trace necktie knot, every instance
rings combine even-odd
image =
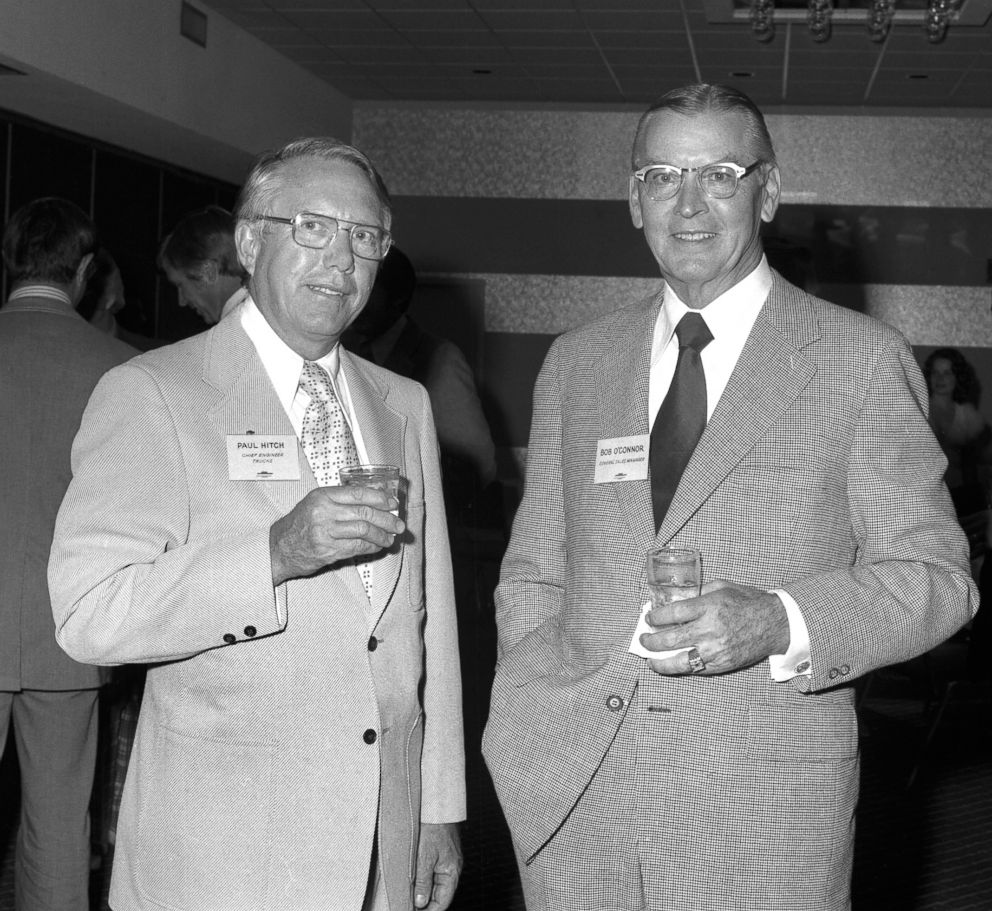
[[[675,330],[680,348],[690,347],[699,353],[714,339],[703,317],[697,312],[689,312],[682,317]]]
[[[304,361],[300,381],[300,385],[312,399],[317,399],[322,402],[328,402],[332,398],[333,392],[329,376],[325,369],[316,362]]]

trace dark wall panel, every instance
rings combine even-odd
[[[15,123],[13,127],[9,193],[11,212],[32,199],[48,196],[59,196],[70,200],[80,206],[86,213],[90,211],[92,187],[92,165],[93,149],[83,142],[21,124]]]
[[[396,241],[424,271],[655,277],[659,271],[639,231],[632,227],[626,201],[594,201],[401,197],[394,200]],[[825,283],[975,286],[988,282],[988,261],[992,256],[992,211],[985,209],[783,205],[764,235],[781,248],[791,248],[808,256],[810,279]]]
[[[481,395],[496,446],[527,446],[530,429],[534,385],[541,366],[555,336],[547,334],[488,332],[485,336],[485,373]]]
[[[102,242],[117,262],[123,280],[127,305],[118,315],[119,321],[133,332],[149,336],[155,335],[156,270],[154,256],[158,238],[158,211],[160,171],[152,165],[108,150],[99,149],[96,154],[94,187],[94,220],[99,228]]]

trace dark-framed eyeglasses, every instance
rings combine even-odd
[[[351,251],[357,257],[370,260],[381,261],[389,251],[392,241],[390,233],[382,227],[355,223],[330,216],[307,212],[301,212],[290,218],[267,215],[257,215],[258,219],[291,225],[293,241],[306,248],[323,249],[332,243],[339,230],[345,230],[349,236]]]
[[[657,201],[670,199],[677,195],[682,186],[685,174],[695,173],[698,185],[704,194],[714,199],[725,199],[734,196],[741,180],[756,170],[764,162],[759,160],[746,167],[731,162],[719,162],[695,168],[680,168],[673,165],[653,163],[645,165],[633,172],[633,177],[642,182],[650,199]]]

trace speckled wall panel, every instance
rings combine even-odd
[[[629,222],[625,204],[630,148],[640,111],[613,111],[465,109],[451,106],[358,104],[354,116],[354,141],[378,163],[396,200],[398,243],[408,248],[420,271],[454,281],[483,281],[485,289],[484,321],[487,339],[484,377],[503,451],[520,459],[530,412],[529,390],[552,336],[652,291],[657,285],[654,262]],[[992,144],[992,117],[913,115],[903,111],[897,116],[770,113],[767,118],[783,174],[783,203],[770,232],[810,252],[813,281],[825,297],[868,312],[898,327],[916,345],[992,346],[988,260],[992,258],[992,171],[984,158]]]
[[[626,192],[630,148],[638,116],[632,113],[605,113],[546,111],[465,110],[441,107],[383,107],[355,104],[352,139],[380,168],[393,195],[578,199],[622,199]]]
[[[634,112],[468,110],[450,107],[357,105],[354,114],[353,141],[376,161],[395,195],[585,199],[616,199],[625,197],[630,149],[639,114]],[[992,117],[813,115],[770,115],[766,117],[784,175],[785,201],[807,201],[831,204],[992,207],[992,175],[984,156],[992,144]]]

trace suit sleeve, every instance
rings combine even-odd
[[[910,348],[900,339],[885,346],[877,359],[855,429],[848,471],[849,518],[858,547],[853,567],[810,576],[783,587],[799,604],[810,633],[813,678],[795,678],[798,686],[815,690],[835,685],[881,666],[899,662],[927,651],[957,631],[978,610],[977,592],[971,576],[967,541],[957,521],[943,478],[946,461],[927,422],[926,387]]]
[[[502,565],[500,581],[496,593],[496,604],[500,657],[543,626],[553,626],[559,622],[564,600],[566,552],[563,480],[562,392],[559,380],[559,345],[556,341],[546,359],[535,386],[533,414],[528,450],[524,495],[514,521],[510,543]],[[558,636],[543,636],[550,643],[558,642]]]
[[[424,743],[421,764],[422,797],[421,802],[421,821],[427,823],[455,822],[466,818],[466,808],[460,667],[456,611],[448,536],[442,492],[437,440],[430,406],[426,393],[422,393],[421,456],[426,507],[424,553],[424,590],[426,606],[424,637],[426,672],[423,694],[424,718]]]
[[[267,523],[250,522],[216,536],[191,537],[190,486],[177,429],[155,380],[141,367],[128,364],[108,373],[94,389],[72,448],[73,478],[59,512],[49,566],[49,582],[58,642],[70,656],[85,663],[111,665],[181,659],[225,644],[225,636],[243,638],[245,626],[254,626],[257,636],[278,632],[283,627],[272,584]]]

